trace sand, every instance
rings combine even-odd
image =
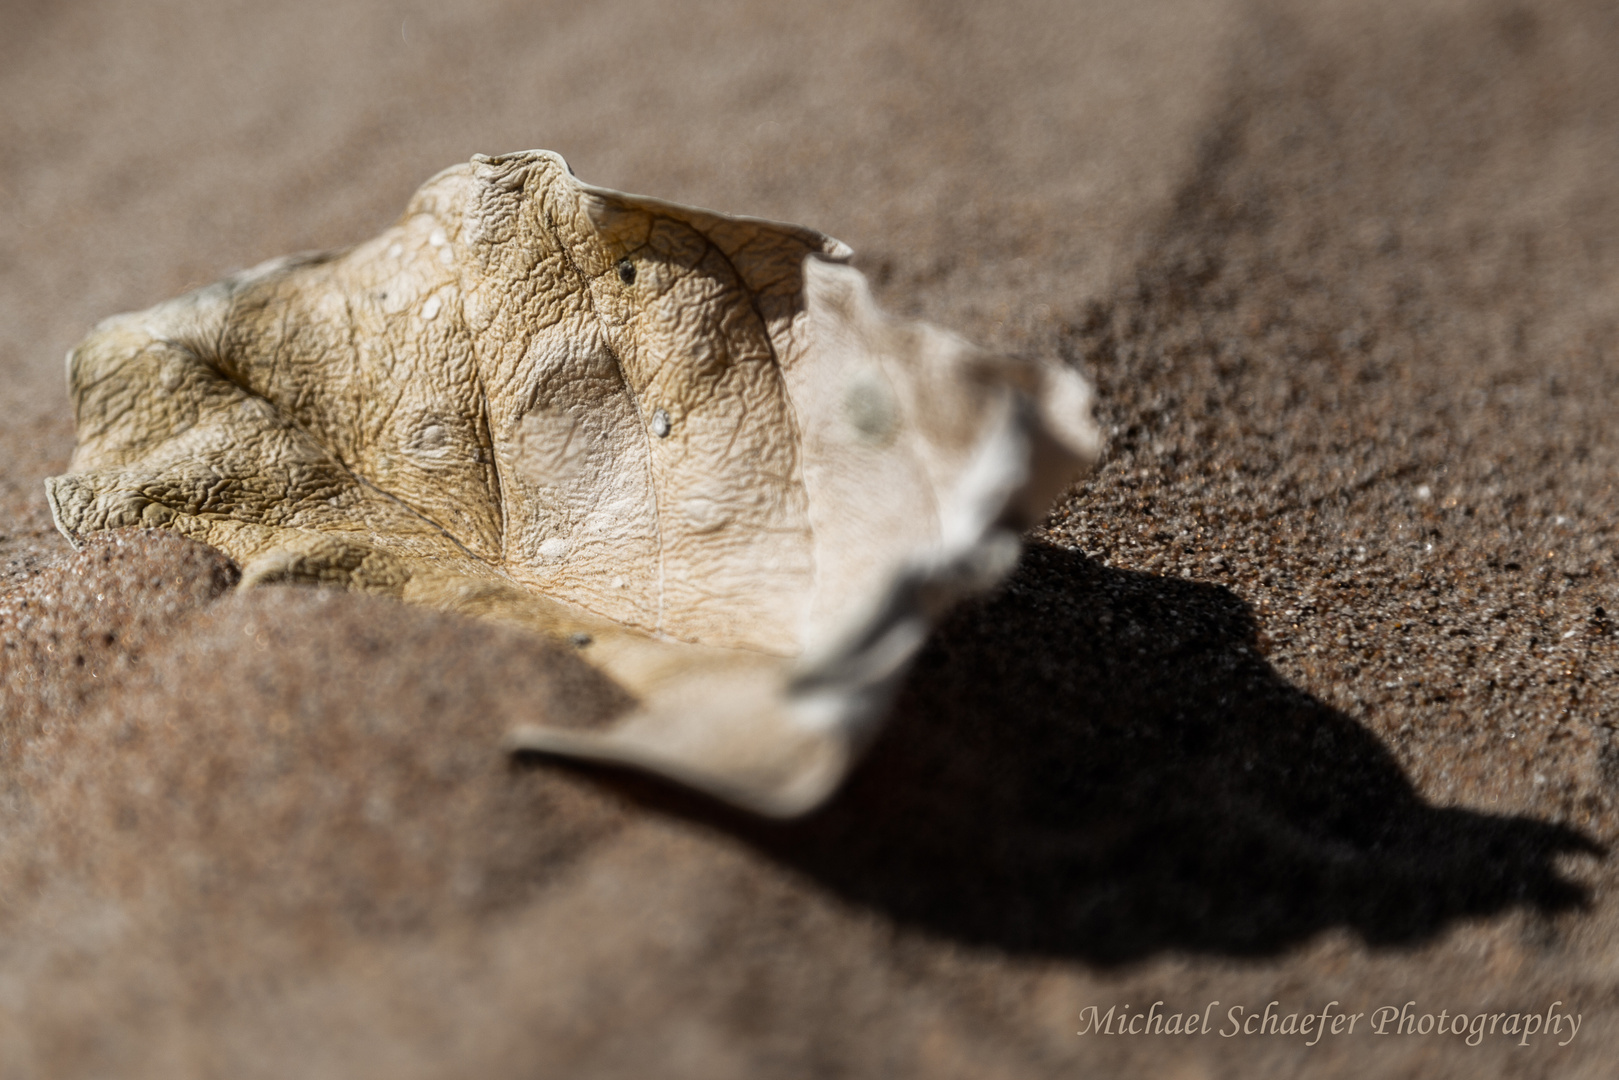
[[[0,1076],[507,1076],[1608,1076],[1619,1050],[1619,739],[1619,185],[1619,12],[1600,2],[747,3],[86,3],[0,9],[0,1026]],[[64,468],[74,437],[59,359],[101,316],[150,304],[272,255],[357,242],[390,222],[422,179],[473,152],[556,149],[591,183],[818,227],[852,244],[885,304],[1009,351],[1063,356],[1098,384],[1109,457],[1053,509],[1006,589],[955,614],[926,647],[885,734],[842,795],[808,821],[770,826],[652,782],[501,756],[497,737],[514,721],[596,722],[622,700],[573,657],[501,629],[364,597],[282,587],[239,593],[227,559],[175,536],[121,532],[73,553],[51,528],[41,480]],[[1375,1009],[1410,1002],[1410,1016],[1580,1014],[1578,1035],[1374,1034]],[[1222,1036],[1230,1009],[1263,1010],[1364,1013],[1353,1033]],[[1144,1010],[1210,1014],[1208,1035],[1080,1035],[1089,1007]]]

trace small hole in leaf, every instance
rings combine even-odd
[[[618,273],[621,280],[626,284],[631,284],[635,281],[636,275],[636,270],[634,265],[629,259],[621,259],[618,264]]]

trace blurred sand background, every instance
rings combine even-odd
[[[7,1],[0,16],[0,1076],[441,1077],[1610,1076],[1619,1054],[1619,706],[1619,8],[1601,0],[1198,0],[816,3]],[[1006,590],[957,614],[932,640],[874,754],[832,806],[801,824],[766,826],[653,784],[502,758],[497,736],[515,720],[602,714],[616,695],[573,660],[509,632],[367,598],[286,588],[239,595],[221,556],[171,536],[129,532],[73,553],[51,528],[41,480],[63,469],[74,441],[60,358],[101,316],[146,306],[276,254],[355,243],[391,222],[420,181],[474,152],[555,149],[590,183],[817,227],[852,244],[885,304],[1004,350],[1063,356],[1099,386],[1107,464],[1054,509]],[[1078,1037],[1084,1007],[1169,1008],[1418,1004],[1426,1012],[1577,1010],[1584,1024],[1571,1045],[1441,1037]]]

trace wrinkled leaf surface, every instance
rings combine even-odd
[[[79,443],[68,474],[47,482],[56,522],[67,536],[130,525],[170,528],[224,549],[242,565],[245,585],[308,581],[371,591],[531,628],[579,650],[638,697],[640,706],[606,731],[518,730],[513,746],[643,767],[769,814],[801,813],[829,795],[872,732],[905,665],[940,610],[1003,576],[1015,558],[1016,536],[1098,453],[1087,386],[1068,369],[992,357],[935,328],[882,316],[842,244],[807,229],[691,209],[582,185],[557,155],[538,151],[474,160],[426,183],[395,227],[348,251],[278,260],[146,311],[106,320],[69,358]]]

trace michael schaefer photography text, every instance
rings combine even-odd
[[[1128,1004],[1107,1007],[1089,1006],[1081,1011],[1079,1035],[1151,1035],[1184,1036],[1216,1035],[1226,1038],[1269,1036],[1296,1036],[1312,1046],[1326,1038],[1360,1035],[1450,1037],[1476,1047],[1486,1039],[1511,1039],[1521,1046],[1549,1038],[1565,1047],[1578,1035],[1582,1014],[1565,1010],[1560,1000],[1539,1011],[1477,1011],[1425,1010],[1412,1000],[1400,1005],[1382,1004],[1368,1010],[1350,1011],[1335,1000],[1318,1009],[1289,1011],[1273,1000],[1259,1008],[1210,1002],[1200,1010],[1168,1012],[1160,999],[1143,1011]]]

